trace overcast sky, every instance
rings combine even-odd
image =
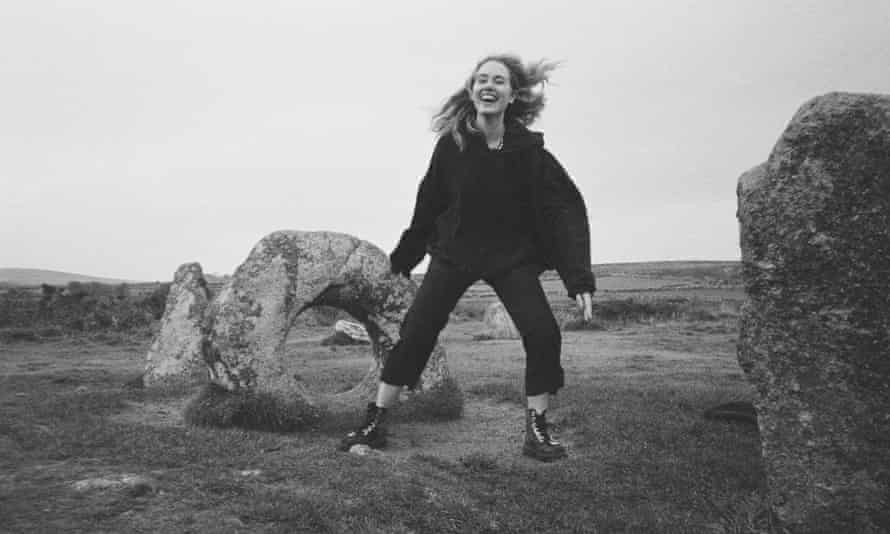
[[[887,0],[577,1],[366,1],[85,1],[0,0],[0,267],[42,268],[134,280],[168,280],[181,262],[200,261],[206,272],[231,273],[263,235],[281,229],[340,231],[369,240],[389,253],[410,218],[417,186],[435,143],[429,125],[432,112],[461,85],[480,56],[506,50],[532,60],[544,57],[563,61],[548,89],[549,105],[533,128],[545,132],[545,142],[580,186],[590,213],[593,262],[739,258],[735,189],[739,174],[765,160],[795,110],[809,98],[832,91],[890,93],[890,4]]]

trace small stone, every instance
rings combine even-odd
[[[90,478],[74,482],[73,486],[75,490],[80,491],[103,490],[108,489],[126,489],[137,496],[146,494],[154,491],[156,485],[155,481],[142,475],[134,474],[120,474],[104,477]]]
[[[257,469],[252,469],[254,470],[246,470],[238,471],[238,475],[243,477],[247,477],[260,476],[262,473],[262,471]]]
[[[360,456],[373,456],[380,457],[384,456],[384,453],[378,450],[372,448],[367,445],[361,444],[353,445],[349,450],[350,453]]]

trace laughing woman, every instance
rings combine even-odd
[[[591,269],[588,219],[583,197],[562,167],[544,146],[542,134],[527,129],[544,107],[543,87],[554,64],[541,61],[527,66],[514,55],[493,55],[479,61],[465,85],[448,99],[433,121],[433,129],[439,136],[428,170],[419,187],[413,217],[390,258],[392,272],[408,276],[428,251],[432,261],[400,328],[400,338],[384,365],[375,402],[368,404],[365,422],[341,441],[342,451],[361,443],[378,449],[386,444],[385,414],[405,386],[414,389],[442,330],[461,296],[475,282],[482,279],[493,288],[518,328],[526,355],[525,390],[527,401],[524,455],[545,461],[566,457],[566,449],[550,434],[545,416],[551,396],[564,385],[564,374],[560,362],[561,334],[538,277],[546,269],[555,268],[587,321],[591,318],[591,299],[596,286]]]

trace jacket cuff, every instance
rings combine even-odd
[[[586,273],[581,279],[566,283],[566,288],[570,299],[574,299],[579,294],[589,292],[592,296],[596,291],[596,286],[595,279],[592,273]]]

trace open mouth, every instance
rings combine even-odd
[[[484,93],[480,93],[479,98],[480,101],[487,102],[489,103],[497,101],[498,97],[495,93],[486,92],[482,92]]]

